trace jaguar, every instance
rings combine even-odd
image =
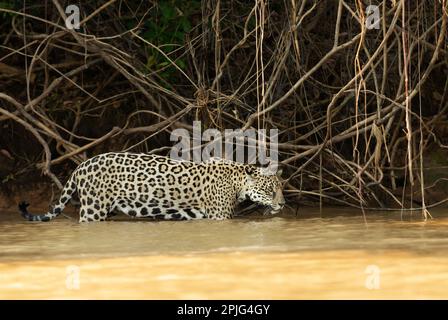
[[[132,217],[151,217],[156,219],[175,220],[208,219],[222,220],[233,218],[236,204],[247,199],[267,207],[266,213],[276,214],[283,208],[285,201],[282,191],[281,170],[274,173],[267,168],[215,158],[201,163],[172,159],[164,156],[123,152],[112,152],[98,155],[83,162],[75,169],[66,183],[58,200],[46,214],[36,215],[27,212],[28,203],[22,201],[18,206],[22,216],[28,221],[50,221],[61,213],[76,191],[80,202],[79,222],[104,221],[118,211]]]

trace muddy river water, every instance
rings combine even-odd
[[[77,298],[100,299],[273,299],[404,298],[448,298],[448,210],[432,210],[433,220],[423,221],[418,213],[382,212],[368,212],[365,220],[360,212],[343,209],[325,209],[324,213],[313,209],[300,209],[298,216],[282,215],[270,217],[247,216],[227,221],[189,221],[185,222],[122,220],[85,224],[81,224],[61,216],[49,223],[33,223],[22,221],[16,213],[3,211],[0,215],[0,299],[70,299]]]

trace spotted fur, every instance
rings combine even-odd
[[[56,205],[44,215],[33,215],[27,212],[27,203],[18,204],[24,218],[31,221],[48,221],[59,215],[76,191],[81,202],[79,222],[104,221],[117,210],[133,217],[148,217],[171,220],[185,220],[206,218],[219,220],[233,218],[235,204],[248,198],[257,203],[271,207],[271,213],[277,213],[283,208],[284,202],[281,185],[278,175],[268,174],[264,169],[249,165],[215,159],[206,163],[197,164],[192,162],[173,160],[167,157],[154,155],[127,153],[106,153],[94,157],[80,164],[68,180]]]

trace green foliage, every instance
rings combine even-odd
[[[14,6],[14,1],[13,3],[4,1],[0,1],[0,9],[5,9],[12,10],[16,9]],[[0,18],[1,16],[2,20],[8,20],[12,18],[12,17],[16,14],[7,12],[1,11],[0,12]],[[5,21],[1,21],[3,22]]]
[[[186,1],[182,0],[166,0],[159,1],[144,24],[144,30],[142,37],[156,46],[176,63],[178,67],[183,69],[187,66],[184,58],[177,58],[176,54],[169,54],[185,43],[185,35],[191,31],[192,27],[191,22],[191,18],[193,14],[200,12],[201,0]],[[159,75],[167,80],[176,73],[176,69],[166,57],[156,49],[149,46],[147,48],[148,56],[146,66],[151,71],[163,69]]]

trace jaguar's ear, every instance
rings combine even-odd
[[[250,182],[254,182],[255,180],[255,168],[251,166],[246,166],[245,168],[245,172],[247,176],[247,181]]]
[[[277,177],[281,178],[280,177],[282,176],[283,172],[283,168],[280,167],[280,169],[279,167],[276,173]]]
[[[262,175],[270,176],[274,176],[281,177],[283,169],[283,167],[280,163],[271,161],[267,167],[265,167],[261,168]]]
[[[255,174],[255,168],[251,166],[247,165],[245,168],[245,171],[247,175],[252,176]]]

